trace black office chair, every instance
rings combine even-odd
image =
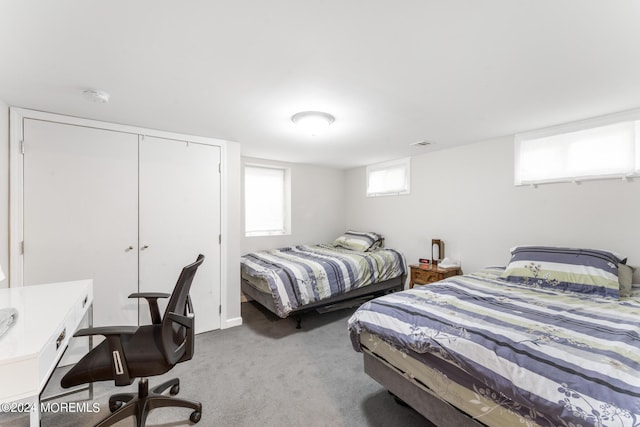
[[[74,336],[104,335],[106,339],[82,358],[61,380],[62,387],[67,388],[91,382],[113,380],[117,386],[130,385],[136,378],[140,378],[138,393],[124,393],[111,396],[109,400],[111,415],[96,425],[96,427],[107,427],[130,416],[136,416],[138,427],[144,426],[150,410],[160,407],[183,407],[193,409],[189,419],[195,424],[201,420],[202,403],[174,397],[179,391],[179,379],[172,379],[150,390],[146,377],[160,375],[172,369],[174,365],[191,359],[194,351],[194,316],[189,296],[189,292],[196,270],[204,260],[204,256],[200,254],[195,262],[183,268],[172,294],[158,293],[132,293],[129,298],[145,298],[149,304],[153,324],[138,327],[132,326],[98,327],[79,330]],[[160,318],[157,299],[170,297],[163,317]],[[161,394],[168,389],[170,396]]]

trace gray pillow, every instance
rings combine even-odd
[[[619,288],[620,297],[630,297],[631,295],[633,268],[625,264],[618,264],[618,268]]]

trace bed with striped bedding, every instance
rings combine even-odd
[[[372,285],[393,281],[395,287],[403,289],[406,268],[403,255],[398,250],[376,247],[365,251],[352,249],[335,244],[322,244],[318,245],[301,245],[250,253],[241,257],[242,289],[283,319],[293,313],[326,301],[334,301],[338,298],[355,293],[361,294],[369,286],[373,289],[381,289]]]
[[[420,366],[428,366],[436,377],[429,391],[468,414],[470,418],[491,426],[529,425],[554,426],[640,426],[640,296],[636,290],[630,297],[611,298],[599,295],[564,292],[549,287],[506,281],[504,268],[493,268],[374,299],[366,303],[357,310],[349,321],[350,336],[355,350],[373,354],[385,347],[384,362],[399,365],[406,359],[418,363],[418,368],[396,368],[407,381],[415,380],[421,373]],[[418,381],[422,385],[430,379]]]

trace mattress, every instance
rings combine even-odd
[[[436,388],[448,401],[443,385],[454,388],[458,406],[488,425],[503,425],[481,412],[500,412],[518,418],[518,423],[548,425],[637,426],[640,421],[640,301],[637,297],[614,299],[559,292],[507,282],[498,278],[502,270],[490,269],[378,298],[365,304],[355,312],[349,322],[350,335],[355,349],[361,352],[371,336],[388,344],[395,363],[412,359],[436,372]],[[402,366],[402,370],[414,376],[422,367]]]
[[[370,251],[359,251],[328,244],[321,245],[303,245],[250,253],[241,257],[241,273],[244,280],[259,290],[272,296],[277,315],[284,318],[291,312],[306,306],[341,295],[366,286],[405,275],[406,267],[403,255],[394,249],[380,248]]]
[[[241,271],[241,279],[249,283],[253,287],[259,291],[263,293],[269,294],[271,293],[271,289],[267,280],[263,277],[254,276],[250,274],[243,269]]]
[[[363,332],[359,337],[362,351],[371,353],[376,357],[385,361],[408,380],[425,391],[452,405],[461,410],[476,420],[494,427],[512,427],[518,425],[526,425],[530,427],[540,426],[531,420],[528,414],[528,410],[522,411],[522,407],[500,394],[490,389],[485,384],[477,384],[471,376],[433,355],[428,363],[421,361],[383,340],[379,337],[368,332]]]

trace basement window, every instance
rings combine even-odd
[[[290,210],[290,169],[274,166],[246,165],[244,169],[245,229],[245,236],[259,236],[286,235],[291,233]]]
[[[366,188],[366,193],[367,197],[372,197],[390,195],[410,194],[410,157],[401,159],[367,166],[366,171],[366,177],[367,181]]]
[[[577,182],[585,180],[615,178],[625,179],[629,177],[640,176],[640,110],[567,124],[515,136],[515,185],[533,185],[557,182]]]

